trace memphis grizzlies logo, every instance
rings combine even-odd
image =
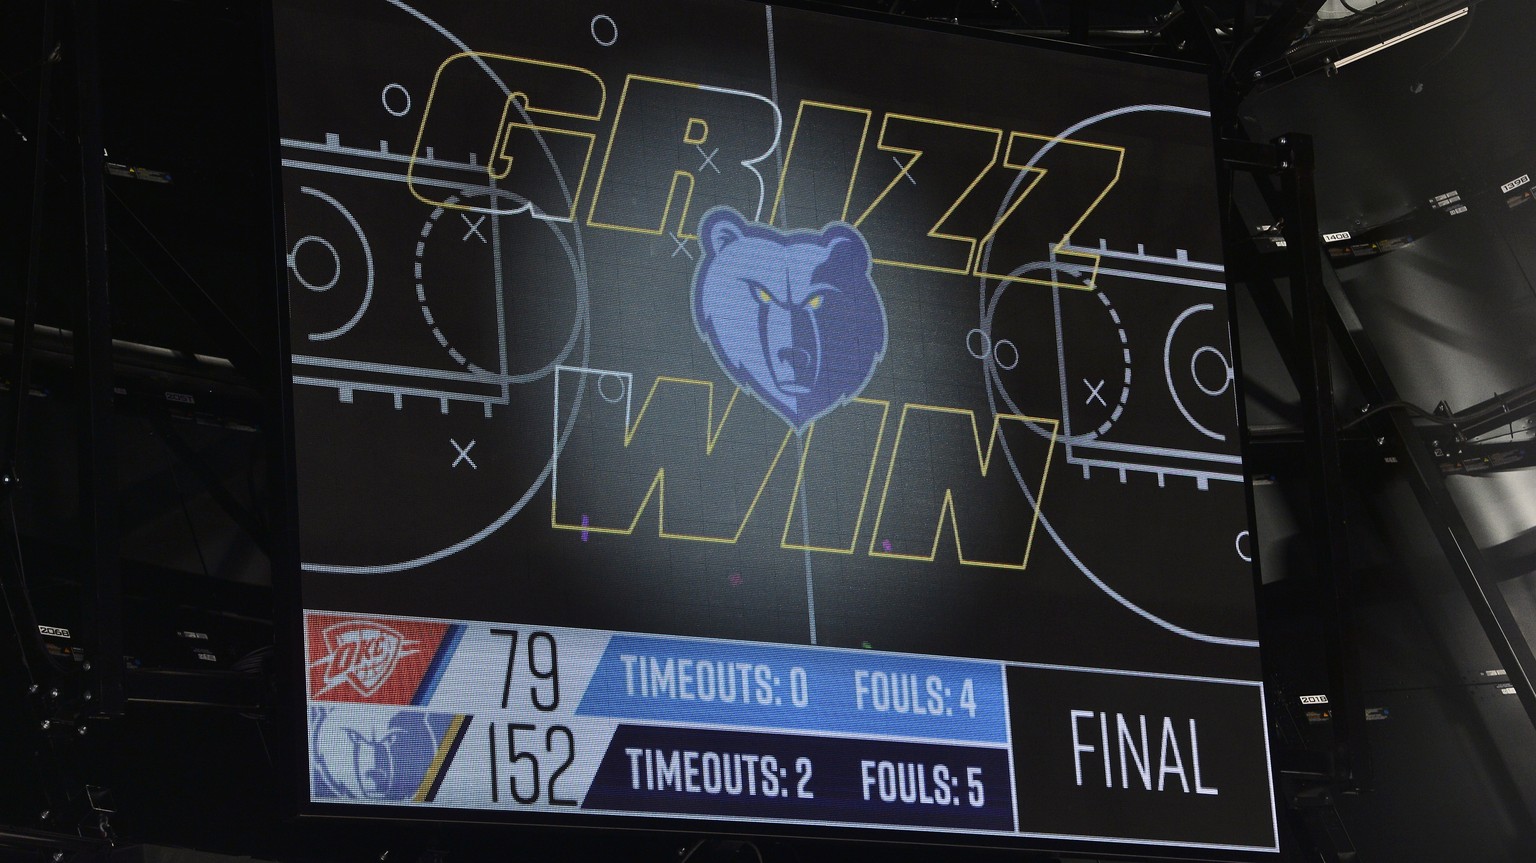
[[[413,798],[422,787],[435,758],[454,723],[454,714],[424,713],[403,710],[389,713],[370,707],[310,707],[310,733],[312,798],[369,801],[404,801]]]
[[[853,226],[837,221],[818,231],[781,231],[771,226],[748,222],[732,208],[716,207],[702,217],[698,233],[703,251],[692,284],[692,309],[696,328],[727,375],[801,434],[815,420],[857,396],[869,382],[887,347],[887,322],[883,302],[871,278],[871,255],[866,241]]]

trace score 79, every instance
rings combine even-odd
[[[554,635],[544,631],[535,631],[528,636],[526,644],[526,666],[529,673],[538,682],[528,687],[529,702],[539,712],[552,712],[558,710],[560,698],[558,651]],[[513,679],[519,667],[520,634],[518,630],[493,628],[489,632],[494,636],[508,638],[508,651],[500,705],[504,710],[510,707]]]

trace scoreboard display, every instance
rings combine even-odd
[[[280,126],[304,668],[305,813],[817,836],[1249,859],[1279,852],[1253,594],[1252,548],[1205,76],[1187,69],[1065,51],[1019,40],[744,0],[523,0],[274,0]]]

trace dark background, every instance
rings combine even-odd
[[[164,353],[120,345],[114,360],[119,399],[106,440],[116,452],[111,491],[130,665],[177,671],[175,687],[141,673],[122,717],[39,730],[40,719],[92,715],[73,674],[19,661],[31,630],[6,647],[7,714],[4,847],[19,860],[100,853],[101,823],[90,803],[116,810],[107,821],[127,860],[222,853],[289,859],[412,859],[435,852],[482,856],[672,858],[689,843],[667,836],[286,826],[265,659],[273,642],[267,425],[270,380],[198,358],[273,354],[278,277],[270,124],[264,105],[264,11],[259,4],[135,0],[103,8],[101,123],[109,162],[169,172],[170,185],[109,175],[111,322],[120,341],[169,349]],[[1216,72],[1247,135],[1259,140],[1298,130],[1317,138],[1319,232],[1372,230],[1424,210],[1430,197],[1458,188],[1470,212],[1413,230],[1411,245],[1336,270],[1406,400],[1459,409],[1530,382],[1536,363],[1529,334],[1536,303],[1528,278],[1536,207],[1509,203],[1497,186],[1528,171],[1535,123],[1520,96],[1532,75],[1532,9],[1517,0],[1475,2],[1471,16],[1327,76],[1322,61],[1379,41],[1406,3],[1358,16],[1332,2],[1309,9],[1279,43],[1239,58],[1217,51],[1245,46],[1244,14],[1262,24],[1287,18],[1300,4],[1107,2],[1068,3],[861,3],[854,6],[1193,60]],[[1295,860],[1336,854],[1340,835],[1366,860],[1524,859],[1536,841],[1536,738],[1445,557],[1431,537],[1440,516],[1421,512],[1404,474],[1358,426],[1343,454],[1351,567],[1342,593],[1353,616],[1364,706],[1377,709],[1365,727],[1375,776],[1363,793],[1304,796],[1282,787],[1282,833]],[[11,499],[23,567],[6,564],[9,610],[88,634],[81,610],[91,555],[79,513],[79,389],[70,372],[71,303],[83,290],[72,13],[60,6],[58,63],[48,64],[39,3],[8,3],[0,13],[0,133],[4,293],[13,318],[29,260],[41,262],[36,360]],[[1329,690],[1325,605],[1308,581],[1316,568],[1305,473],[1291,443],[1300,411],[1262,315],[1244,300],[1238,332],[1255,469],[1263,628],[1275,742],[1326,750],[1333,717],[1307,716],[1296,695]],[[1530,633],[1535,518],[1529,469],[1447,477],[1496,587]],[[951,857],[935,848],[763,843],[769,859]],[[30,207],[40,82],[51,68],[54,91],[42,128],[48,130],[41,209]],[[1248,189],[1236,198],[1248,232],[1273,222]],[[977,69],[978,80],[998,91],[1031,86],[1004,70]],[[1363,402],[1341,371],[1335,411],[1355,416]],[[1530,436],[1523,416],[1488,440],[1519,445]],[[1304,823],[1318,809],[1338,818],[1323,839]],[[1217,29],[1215,49],[1194,22],[1203,9]],[[1254,69],[1238,86],[1223,73]],[[34,213],[42,241],[27,244]],[[16,595],[23,568],[30,604]],[[1450,11],[1422,1],[1422,14]]]
[[[306,572],[305,603],[311,607],[807,643],[806,567],[816,576],[820,644],[1251,678],[1254,651],[1190,643],[1148,624],[1088,584],[1040,528],[1024,572],[958,565],[947,524],[932,564],[867,555],[904,403],[971,409],[985,436],[993,414],[965,333],[977,326],[978,279],[882,264],[873,273],[889,317],[890,346],[863,397],[891,403],[854,555],[809,554],[779,547],[801,444],[791,440],[739,541],[728,546],[656,537],[656,500],[629,536],[550,530],[548,481],[506,526],[466,549],[418,567],[395,567],[476,534],[534,486],[550,456],[553,373],[511,385],[508,405],[460,403],[449,382],[446,416],[437,398],[357,390],[338,402],[350,371],[305,368],[305,374],[337,384],[295,387],[302,556],[309,565],[391,568],[387,573]],[[1190,72],[1108,65],[1081,57],[869,24],[840,34],[796,10],[775,11],[777,82],[770,82],[762,7],[702,5],[676,10],[729,36],[685,43],[642,8],[602,7],[619,22],[619,43],[607,49],[588,36],[589,10],[511,11],[483,50],[589,67],[607,82],[611,105],[602,123],[570,126],[600,133],[576,210],[585,217],[605,169],[599,210],[608,221],[654,225],[674,167],[695,172],[690,221],[721,201],[752,214],[757,190],[723,154],[758,156],[772,137],[766,110],[734,118],[731,100],[687,102],[685,90],[641,116],[631,104],[618,122],[652,129],[658,163],[634,177],[659,181],[640,193],[615,180],[626,144],[604,170],[603,158],[626,72],[780,94],[787,142],[802,98],[874,110],[847,219],[853,221],[897,175],[892,154],[875,149],[887,112],[1053,135],[1107,109],[1144,104],[1202,105],[1206,81]],[[658,375],[715,383],[716,423],[732,388],[695,332],[687,300],[699,245],[590,225],[540,225],[523,216],[493,216],[506,288],[507,369],[514,374],[559,363],[632,373],[630,419],[636,422]],[[1106,582],[1190,630],[1252,639],[1248,570],[1232,549],[1244,508],[1241,484],[1221,481],[1202,492],[1189,479],[1083,474],[1055,447],[1042,509],[1077,555]],[[626,530],[658,467],[666,467],[668,533],[732,535],[788,430],[756,402],[740,399],[710,462],[702,458],[707,399],[661,387],[628,448],[618,447],[625,413],[595,393],[596,373],[580,401],[570,394],[584,375],[562,372],[560,522]],[[297,169],[287,174],[289,243],[330,228],[294,184],[327,188],[361,214],[377,270],[372,303],[353,331],[322,344],[305,341],[358,302],[292,285],[294,353],[454,369],[425,331],[407,256],[432,208],[411,198],[403,184]],[[352,19],[331,3],[335,24],[286,11],[278,28],[283,140],[387,143],[390,153],[408,152],[411,136],[373,97],[387,82],[408,81],[419,94],[453,45],[401,11],[380,22],[370,3],[355,15],[379,31],[366,51],[334,51],[315,35]],[[1147,112],[1092,125],[1077,137],[1127,148],[1119,183],[1075,234],[1076,242],[1219,262],[1208,124],[1200,118]],[[905,512],[898,498],[916,493],[906,473],[955,486],[963,539],[973,560],[1020,559],[1033,520],[1027,499],[976,477],[968,423],[912,415],[880,534],[897,554],[928,554],[941,499]],[[1224,296],[1105,276],[1133,350],[1133,401],[1115,438],[1149,446],[1204,448],[1170,409],[1158,361],[1164,331],[1187,303]],[[452,343],[480,344],[481,368],[495,368],[493,279],[468,215],[438,217],[421,260],[433,316]],[[1009,286],[991,324],[992,338],[1028,345],[1031,359],[1001,376],[1022,411],[1049,419],[1062,417],[1048,286],[1020,283]],[[933,149],[876,210],[888,228],[868,235],[874,258],[936,260],[914,243],[981,167]],[[863,448],[858,457],[817,461],[816,482],[858,491],[868,479],[872,427],[839,428],[829,420],[810,446]],[[1018,68],[1051,85],[999,94],[967,86],[961,63]],[[1016,218],[1043,239],[1078,219],[1045,184]],[[686,116],[705,115],[724,175],[698,169],[702,155],[671,152]],[[1005,423],[1005,441],[1035,494],[1047,453],[1037,437]],[[1112,175],[1046,159],[1054,188],[1086,186],[1090,202]],[[837,213],[845,191],[826,181],[782,207]],[[1221,307],[1179,329],[1194,344],[1227,344]],[[1047,248],[996,242],[993,271],[1046,258]],[[1086,353],[1105,322],[1064,318],[1064,343]],[[1236,452],[1230,394],[1207,421],[1228,434],[1214,452]],[[439,159],[484,137],[472,125],[436,139]],[[1002,182],[992,182],[965,202],[976,210],[1000,208]],[[903,58],[922,50],[949,74],[919,77]],[[479,469],[460,464],[445,438],[475,442]],[[689,233],[677,195],[664,234]],[[840,494],[835,518],[851,523],[860,501]],[[1178,557],[1148,556],[1154,542],[1176,542]],[[770,207],[777,181],[771,158],[763,165]],[[552,232],[576,249],[573,276]],[[802,496],[809,513],[827,504],[809,487]],[[286,146],[285,160],[327,157]],[[467,32],[466,23],[438,13],[443,28]],[[536,106],[563,95],[529,88]],[[808,153],[789,153],[791,166],[809,170]],[[836,42],[847,43],[836,66],[825,62]],[[333,292],[354,288],[354,265]],[[440,83],[433,98],[459,105]],[[574,188],[577,165],[561,168]]]

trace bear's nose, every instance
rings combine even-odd
[[[781,348],[778,352],[779,361],[790,366],[797,376],[804,372],[809,371],[812,360],[810,352],[802,348],[792,346]]]

